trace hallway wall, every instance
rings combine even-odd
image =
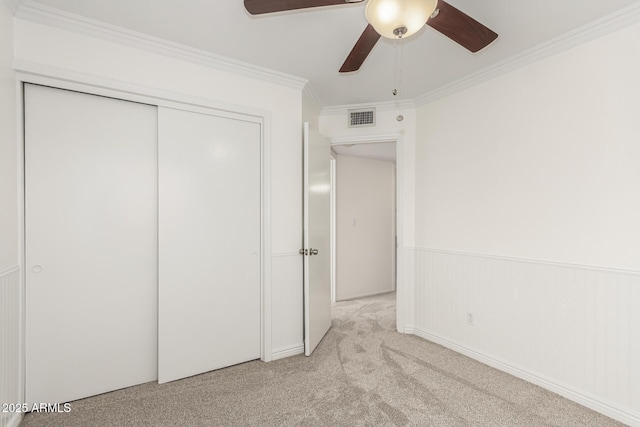
[[[337,273],[336,296],[338,301],[393,291],[395,286],[395,163],[345,155],[337,155],[337,200],[336,204],[337,252]]]

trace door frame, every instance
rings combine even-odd
[[[378,134],[351,136],[339,136],[330,139],[331,146],[379,143],[395,142],[396,150],[396,177],[395,181],[396,213],[395,217],[397,242],[395,263],[396,267],[396,327],[398,332],[405,333],[405,323],[410,311],[411,298],[410,293],[413,284],[409,283],[412,276],[408,274],[407,267],[409,248],[405,246],[404,207],[403,203],[405,199],[403,192],[404,185],[407,180],[407,174],[404,156],[404,135],[399,133],[391,134]]]
[[[260,360],[267,362],[272,360],[272,307],[271,258],[272,252],[271,241],[271,113],[266,110],[218,102],[210,99],[167,91],[110,79],[95,77],[51,67],[36,66],[31,70],[17,70],[15,74],[17,100],[16,107],[19,134],[17,139],[19,212],[19,263],[24,270],[26,257],[25,246],[25,185],[24,84],[28,83],[140,103],[199,112],[208,111],[210,114],[257,123],[261,126],[260,148],[261,152],[261,169],[260,173],[261,189],[260,237],[261,241],[260,293],[261,311],[260,317],[261,355]],[[22,273],[20,279],[20,353],[19,360],[20,394],[23,400],[25,396],[26,364],[26,275]]]
[[[336,303],[336,281],[337,277],[336,272],[336,265],[337,261],[336,254],[337,244],[336,221],[336,208],[337,210],[336,201],[336,182],[337,174],[336,176],[337,168],[336,170],[337,163],[336,154],[331,148],[330,155],[330,183],[331,187],[330,194],[330,243],[330,256],[331,264],[330,268],[331,282],[331,302]]]

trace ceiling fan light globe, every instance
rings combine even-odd
[[[401,35],[402,39],[408,37],[420,30],[426,23],[430,16],[436,8],[437,4],[437,0],[369,0],[365,10],[366,19],[381,36],[392,39],[397,38],[398,31],[393,31],[404,26],[407,31]]]

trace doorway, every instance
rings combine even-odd
[[[385,142],[343,143],[332,145],[332,236],[333,242],[332,271],[333,301],[348,300],[396,291],[396,262],[397,258],[396,217],[397,182],[396,175],[396,141],[386,141]]]

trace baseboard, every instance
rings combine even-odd
[[[337,300],[336,302],[346,301],[355,299],[371,297],[390,293],[395,292],[395,289],[391,288],[393,289],[384,290],[380,290],[373,293],[358,294],[354,295],[350,295],[346,297],[338,299]]]
[[[298,345],[288,346],[273,350],[272,355],[272,361],[292,356],[298,355],[304,353],[304,344],[300,344]]]
[[[441,345],[490,366],[556,393],[584,406],[630,426],[640,427],[640,414],[594,396],[557,382],[552,379],[537,374],[484,353],[476,351],[460,344],[411,326],[405,326],[404,333],[413,334],[427,340]]]

